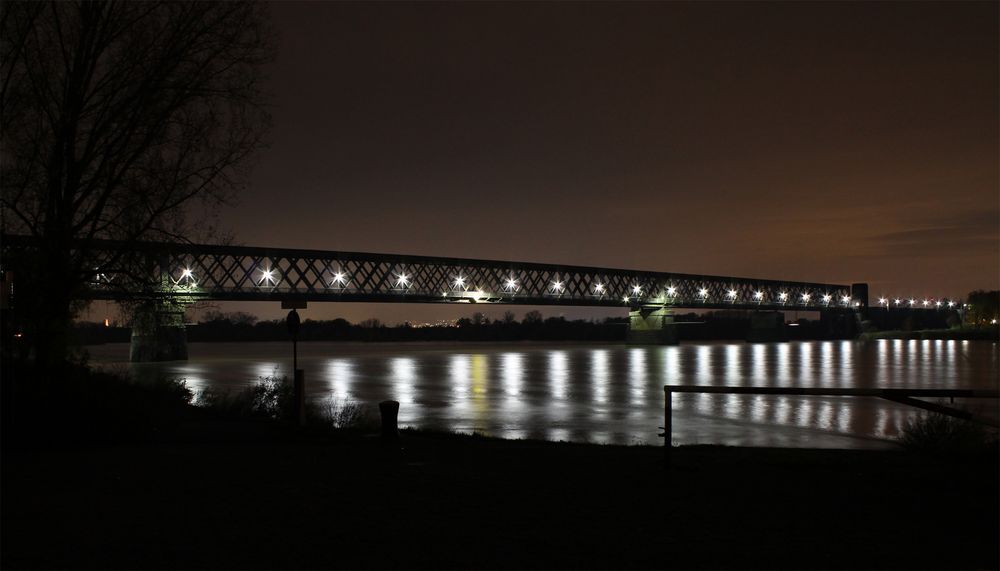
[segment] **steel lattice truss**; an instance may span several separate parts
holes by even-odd
[[[114,265],[113,254],[121,245],[98,242],[93,283],[83,296],[92,299],[115,299],[151,297],[176,297],[194,300],[276,300],[295,299],[312,301],[480,303],[547,305],[765,309],[813,310],[853,307],[855,302],[847,285],[767,280],[519,262],[364,253],[227,246],[140,243],[129,247],[142,261],[129,260],[129,270]]]

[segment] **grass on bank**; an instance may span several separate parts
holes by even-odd
[[[224,419],[262,419],[278,421],[295,421],[294,385],[286,376],[278,377],[273,375],[259,378],[258,382],[236,392],[226,389],[209,388],[200,393],[194,404]],[[365,405],[347,399],[341,400],[331,397],[324,399],[306,399],[304,411],[305,423],[307,427],[347,430],[372,429],[376,424],[376,420]]]
[[[5,380],[2,415],[4,444],[29,447],[74,446],[90,444],[133,443],[168,438],[183,422],[200,419],[227,421],[258,420],[282,424],[289,424],[294,418],[293,386],[287,378],[265,377],[241,391],[208,390],[196,395],[181,378],[137,379],[126,371],[110,371],[91,368],[85,362],[67,363],[58,373],[44,374],[25,363],[18,363],[6,371],[11,377]],[[323,400],[307,400],[305,412],[306,427],[312,431],[335,431],[366,430],[375,426],[376,421],[365,406],[348,400],[341,401],[332,398]]]
[[[171,431],[187,416],[194,395],[183,381],[163,378],[140,383],[125,373],[92,369],[85,363],[68,363],[58,371],[41,372],[27,363],[19,362],[5,369],[3,423],[5,444],[32,446],[68,446],[91,443],[121,443],[145,441]]]
[[[987,454],[996,456],[1000,448],[997,429],[982,423],[958,418],[931,411],[907,422],[899,434],[898,442],[905,450],[938,455],[964,455]]]

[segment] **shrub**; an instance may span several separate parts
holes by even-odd
[[[314,414],[324,423],[338,429],[354,430],[373,429],[378,425],[378,421],[369,414],[368,408],[361,404],[347,399],[339,401],[333,396],[320,403],[313,403],[315,407]]]
[[[929,453],[961,454],[995,452],[998,446],[997,431],[986,425],[968,420],[961,419],[932,411],[906,423],[898,438],[899,443],[905,448],[910,450]]]
[[[8,396],[14,400],[10,407],[11,418],[7,420],[19,443],[37,445],[133,441],[142,440],[175,427],[184,416],[193,395],[183,379],[165,378],[138,381],[124,371],[93,370],[79,363],[66,366],[60,374],[53,376],[42,375],[30,367],[17,368],[14,375],[14,390]]]
[[[286,421],[294,421],[294,384],[285,376],[280,377],[273,376],[259,377],[258,382],[234,394],[229,390],[207,389],[199,394],[196,404],[229,418],[253,418]],[[369,425],[369,416],[364,406],[349,400],[339,401],[333,397],[320,401],[307,399],[305,403],[305,421],[308,426],[341,429],[356,429]]]

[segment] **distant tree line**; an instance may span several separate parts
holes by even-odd
[[[614,341],[624,339],[627,328],[627,319],[583,320],[568,320],[562,317],[543,318],[540,312],[531,311],[519,322],[509,311],[501,319],[493,320],[478,312],[469,317],[457,320],[454,325],[415,326],[409,323],[389,326],[376,319],[367,319],[356,324],[342,318],[327,320],[304,319],[299,330],[299,339],[303,341],[501,341],[524,340]],[[208,312],[197,325],[188,328],[188,341],[284,341],[289,338],[285,320],[258,321],[254,316],[241,312],[235,313]]]
[[[991,291],[977,290],[969,293],[966,302],[969,306],[966,312],[966,323],[970,325],[978,326],[995,324],[1000,317],[1000,291],[996,290]]]
[[[299,338],[304,341],[361,341],[374,342],[397,341],[579,341],[618,342],[626,340],[629,318],[607,318],[603,320],[569,320],[562,317],[544,317],[540,311],[528,311],[519,322],[509,310],[500,318],[492,320],[480,311],[459,319],[453,324],[415,326],[411,324],[387,325],[377,319],[370,318],[354,324],[343,318],[328,320],[305,319],[301,324]],[[188,326],[187,335],[190,342],[221,342],[288,341],[288,331],[284,320],[260,320],[250,313],[207,311],[198,323]],[[716,311],[704,313],[675,314],[674,319],[680,325],[678,331],[680,340],[708,340],[745,339],[750,328],[749,311]],[[107,326],[95,323],[78,323],[75,330],[76,341],[81,344],[93,344],[130,341],[130,329],[126,326]],[[819,320],[798,319],[787,331],[790,339],[823,339],[829,334]]]

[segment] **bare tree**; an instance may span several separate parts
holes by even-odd
[[[134,240],[185,240],[194,214],[210,211],[236,194],[245,183],[249,158],[261,147],[270,120],[262,88],[262,66],[272,57],[274,42],[263,5],[252,2],[106,2],[72,1],[46,3],[6,1],[0,4],[0,110],[3,131],[0,146],[0,176],[3,234],[31,235],[37,242],[36,260],[15,277],[30,312],[38,359],[56,363],[63,358],[72,300],[99,268],[86,242],[93,239]],[[127,245],[115,256],[128,254]]]
[[[523,324],[540,324],[543,320],[543,316],[541,312],[536,310],[533,310],[526,313],[523,318],[522,321]]]

